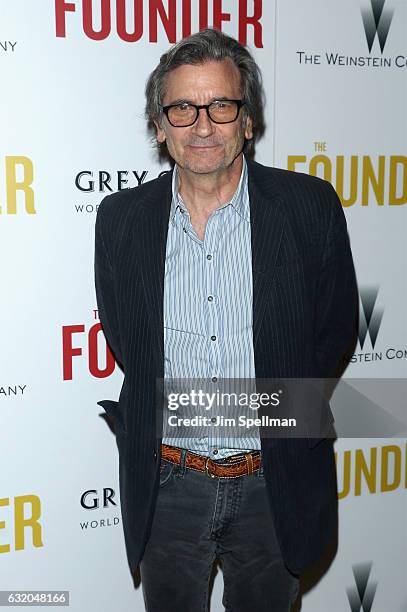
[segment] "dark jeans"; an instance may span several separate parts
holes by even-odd
[[[140,567],[143,595],[147,612],[206,612],[208,608],[208,584],[214,559],[219,558],[222,566],[224,583],[223,604],[227,612],[289,612],[298,594],[299,580],[284,565],[276,538],[272,517],[267,496],[262,466],[253,474],[230,479],[218,478],[162,460],[159,492],[151,533]]]

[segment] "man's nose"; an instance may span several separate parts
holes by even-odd
[[[193,127],[195,132],[202,136],[206,136],[210,135],[214,132],[215,126],[211,121],[209,117],[205,108],[201,108],[198,112],[198,117]]]

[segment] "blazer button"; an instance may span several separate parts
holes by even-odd
[[[153,453],[154,460],[157,460],[157,453],[155,450]]]

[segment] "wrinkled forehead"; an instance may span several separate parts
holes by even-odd
[[[170,103],[174,100],[183,98],[188,99],[195,99],[207,96],[239,98],[241,94],[241,79],[239,70],[233,62],[229,59],[219,60],[209,60],[198,64],[185,63],[177,66],[168,72],[163,83],[163,90],[161,93],[161,103],[166,104]]]

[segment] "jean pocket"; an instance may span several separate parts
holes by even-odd
[[[173,472],[175,466],[176,465],[163,459],[161,459],[160,468],[160,475],[159,486],[161,487],[165,485],[169,480]]]

